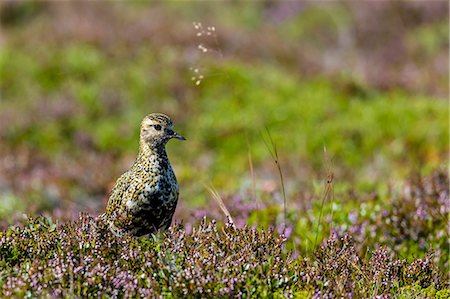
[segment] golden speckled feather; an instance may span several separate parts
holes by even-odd
[[[105,213],[99,216],[115,234],[121,234],[125,232],[129,232],[137,236],[153,233],[161,229],[167,229],[171,223],[178,199],[179,191],[177,180],[167,156],[165,145],[170,139],[175,138],[183,140],[186,139],[173,131],[173,124],[168,116],[158,113],[146,115],[141,124],[140,137],[140,147],[138,156],[133,166],[118,179],[111,193]]]

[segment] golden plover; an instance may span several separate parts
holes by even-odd
[[[175,138],[185,141],[185,138],[173,131],[173,123],[168,116],[158,113],[153,113],[146,116],[141,123],[140,134],[140,147],[138,156],[131,168],[118,179],[111,193],[105,213],[99,217],[107,223],[113,233],[121,235],[125,231],[137,236],[153,233],[161,229],[166,229],[170,226],[179,196],[179,189],[176,177],[167,156],[165,145],[170,139]]]

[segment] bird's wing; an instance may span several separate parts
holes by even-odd
[[[130,183],[130,173],[128,172],[123,173],[116,182],[112,190],[108,201],[107,208],[107,213],[111,213],[115,210],[117,211],[121,207],[123,203],[122,202],[124,195]]]

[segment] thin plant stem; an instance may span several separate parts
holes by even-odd
[[[279,158],[278,153],[275,142],[273,140],[269,130],[267,127],[265,127],[267,136],[268,136],[270,143],[270,147],[263,135],[263,138],[265,145],[272,157],[276,165],[278,172],[280,180],[283,198],[283,210],[284,222],[283,233],[286,228],[287,220],[287,200],[284,182],[283,174],[282,169]]]
[[[223,212],[227,218],[227,219],[233,226],[234,228],[234,223],[233,219],[220,195],[217,191],[212,184],[210,186],[206,185],[205,186],[212,196],[216,201]]]
[[[317,225],[315,237],[314,244],[313,248],[316,248],[319,232],[320,227],[322,223],[323,211],[326,200],[330,198],[330,195],[332,195],[332,200],[334,200],[333,183],[334,176],[332,171],[331,168],[331,164],[327,154],[326,147],[324,147],[324,157],[326,161],[325,162],[327,165],[327,176],[325,185],[322,193],[321,200],[321,206],[318,220]]]

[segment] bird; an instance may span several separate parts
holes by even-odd
[[[153,234],[161,230],[167,230],[170,226],[179,196],[179,186],[166,152],[166,143],[173,138],[186,141],[186,138],[173,131],[173,121],[167,115],[160,113],[151,113],[143,118],[140,129],[139,152],[135,161],[129,170],[122,174],[116,182],[112,190],[104,213],[99,216],[115,235],[123,235],[127,233],[138,236]]]

